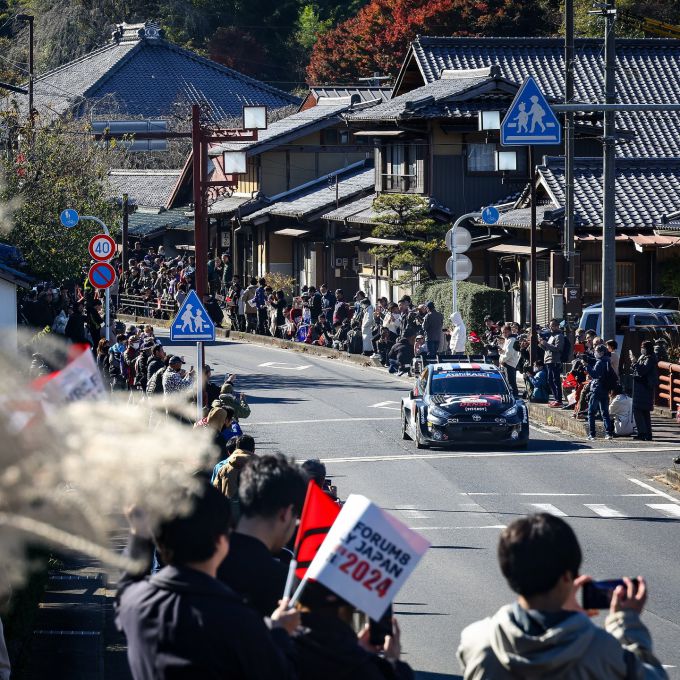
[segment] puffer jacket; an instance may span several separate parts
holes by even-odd
[[[637,613],[629,610],[608,615],[605,622],[605,629],[596,626],[586,614],[562,612],[554,614],[523,610],[517,604],[503,606],[494,616],[474,623],[463,630],[458,654],[464,673],[464,680],[513,680],[519,678],[535,680],[667,680],[667,673],[653,654],[650,634]]]

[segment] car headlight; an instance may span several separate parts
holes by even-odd
[[[446,420],[449,416],[448,412],[441,408],[436,406],[431,406],[428,411],[428,415],[437,418]]]
[[[501,414],[502,416],[507,418],[510,417],[514,417],[518,415],[519,411],[517,404],[516,404],[511,407]]]

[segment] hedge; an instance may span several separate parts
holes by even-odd
[[[468,332],[475,331],[480,334],[485,330],[484,317],[489,314],[495,320],[503,319],[506,312],[507,293],[501,290],[470,282],[463,281],[458,283],[458,309],[462,316]],[[437,309],[444,314],[445,319],[448,320],[452,309],[452,284],[450,280],[437,280],[424,283],[417,286],[414,295],[415,304],[421,304],[429,300],[433,301]]]

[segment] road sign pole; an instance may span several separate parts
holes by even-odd
[[[531,277],[530,290],[530,325],[531,329],[530,334],[530,362],[532,366],[536,357],[537,351],[537,338],[535,330],[537,319],[537,270],[536,247],[536,231],[537,229],[536,220],[535,171],[533,145],[528,145],[528,154],[530,177],[530,223],[531,227],[530,236],[530,273]]]
[[[108,343],[111,341],[110,334],[110,288],[107,288],[105,292],[105,337]]]
[[[199,340],[196,344],[197,348],[197,371],[196,375],[197,397],[197,421],[200,421],[203,417],[203,379],[204,374],[203,369],[203,343]]]

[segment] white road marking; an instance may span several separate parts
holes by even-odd
[[[264,362],[266,363],[259,364],[258,367],[267,367],[276,369],[287,370],[291,370],[298,371],[305,370],[312,367],[309,365],[294,365],[282,362]]]
[[[488,525],[484,526],[439,526],[435,527],[431,526],[413,527],[409,527],[410,529],[418,531],[435,530],[466,530],[497,529],[502,529],[506,528],[506,525]]]
[[[549,451],[531,452],[519,451],[464,453],[435,452],[423,454],[408,454],[377,456],[361,456],[330,458],[322,459],[323,463],[388,462],[447,459],[452,458],[486,458],[509,457],[522,458],[526,457],[565,456],[591,456],[595,454],[608,454],[643,453],[650,452],[649,448],[630,447],[626,448],[581,449],[566,451]],[[655,448],[655,453],[668,451],[672,452],[677,451],[677,447]],[[396,418],[369,418],[365,420],[400,420]],[[306,422],[324,422],[315,420]],[[361,420],[359,417],[351,420]],[[672,501],[677,501],[671,497]]]
[[[680,518],[680,505],[674,504],[647,504],[647,508],[648,507],[652,509],[657,510],[671,517],[676,517]]]
[[[431,517],[425,514],[412,505],[405,505],[407,506],[398,507],[394,508],[397,510],[407,518],[412,519],[428,519]]]
[[[594,512],[598,515],[605,518],[625,518],[626,516],[621,512],[615,509],[603,504],[583,504],[588,508]]]
[[[248,423],[249,426],[287,425],[298,424],[324,423],[335,422],[375,421],[389,421],[400,420],[400,417],[347,417],[345,418],[313,419],[305,420],[273,421],[254,423]]]
[[[389,410],[393,410],[400,411],[400,406],[390,406],[393,404],[399,404],[399,402],[393,401],[384,401],[368,406],[368,408],[377,408]]]
[[[547,513],[557,517],[567,517],[568,515],[558,508],[551,504],[533,503],[529,504],[535,511],[540,512]]]
[[[654,487],[640,480],[633,478],[627,478],[632,482],[643,488],[647,489],[652,492],[656,495],[667,499],[675,503],[680,503],[680,500],[674,497],[669,494],[657,489]]]

